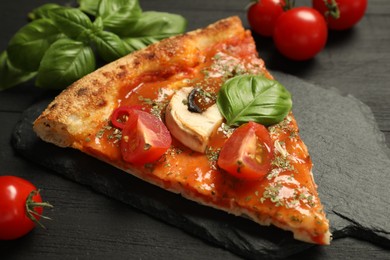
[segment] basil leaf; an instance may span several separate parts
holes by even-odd
[[[53,20],[55,24],[59,29],[63,33],[70,38],[76,40],[81,35],[88,35],[87,31],[94,29],[93,24],[88,16],[80,10],[75,8],[60,8],[54,9],[48,11],[49,16]]]
[[[101,17],[97,17],[93,23],[93,26],[96,31],[102,31],[104,27],[103,22]]]
[[[102,19],[99,17],[98,16],[92,24],[92,28],[90,29],[86,29],[82,32],[79,35],[76,40],[84,42],[88,44],[95,40],[96,35],[97,35],[103,31],[103,26]]]
[[[141,16],[142,10],[139,4],[138,0],[100,0],[100,2],[97,15],[102,18],[105,30],[113,32],[121,36],[123,31],[130,27],[134,25],[140,16]]]
[[[95,16],[96,16],[98,11],[99,1],[97,0],[78,0],[79,8],[82,11],[90,15]]]
[[[62,35],[55,25],[48,19],[38,19],[40,20],[35,20],[23,27],[11,38],[7,51],[9,59],[14,66],[20,69],[28,71],[37,71],[41,60],[45,52],[53,42],[57,40]]]
[[[47,3],[49,4],[45,4],[33,10],[28,14],[28,18],[32,20],[36,20],[42,18],[49,18],[48,11],[53,9],[60,8],[64,8],[60,6],[60,5],[52,3]]]
[[[36,86],[53,89],[58,89],[66,87],[78,79],[95,70],[96,64],[93,50],[88,46],[81,42],[75,41],[67,38],[63,38],[52,44],[43,57],[38,73],[36,81]]]
[[[144,12],[140,18],[133,27],[129,28],[125,34],[129,36],[122,39],[128,51],[131,52],[145,47],[151,44],[159,41],[170,36],[182,33],[186,30],[187,22],[185,18],[179,15],[162,12],[148,11],[150,12]]]
[[[122,36],[128,37],[129,36],[134,36],[138,37],[143,36],[160,36],[164,36],[166,37],[182,33],[186,30],[187,22],[183,16],[164,12],[149,11],[147,12],[143,12],[141,16],[132,27],[128,27],[126,31],[123,32]]]
[[[97,51],[100,57],[107,62],[109,62],[117,59],[127,54],[128,52],[124,44],[120,38],[115,34],[110,32],[104,31],[100,31],[102,32],[99,32],[94,36],[93,41],[95,43]]]
[[[27,81],[34,77],[36,74],[36,72],[26,72],[16,68],[12,66],[12,65],[9,61],[7,56],[8,56],[6,51],[3,51],[0,55],[0,91],[1,91],[19,84],[23,82]]]
[[[134,37],[123,38],[122,40],[125,46],[127,53],[131,53],[132,52],[143,48],[149,45],[167,37],[169,36],[160,35],[162,36],[154,36]]]
[[[227,80],[222,86],[217,98],[217,104],[220,111],[227,121],[227,125],[235,125],[237,126],[247,122],[252,121],[268,126],[282,121],[287,115],[291,109],[292,105],[291,94],[279,82],[267,78],[263,76],[241,75]]]

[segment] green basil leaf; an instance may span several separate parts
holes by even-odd
[[[104,27],[102,18],[101,17],[97,17],[93,23],[94,29],[97,31],[102,31]]]
[[[90,15],[95,16],[97,15],[99,4],[99,0],[78,0],[79,8],[82,11]]]
[[[52,44],[43,57],[38,73],[36,81],[36,85],[40,87],[54,89],[59,89],[64,88],[85,75],[95,70],[96,66],[96,63],[93,51],[90,46],[85,45],[84,43],[72,40],[67,38],[63,38]]]
[[[131,53],[132,52],[143,48],[151,44],[159,41],[169,36],[162,35],[160,36],[153,36],[135,37],[131,37],[123,38],[122,40],[125,46],[127,53]]]
[[[54,9],[59,8],[63,8],[63,7],[57,4],[51,3],[47,3],[49,4],[45,4],[33,10],[28,14],[28,18],[32,20],[36,20],[42,18],[49,18],[48,11]]]
[[[102,32],[99,32],[94,36],[93,41],[96,46],[97,51],[100,57],[107,62],[109,62],[117,59],[127,54],[128,52],[124,44],[120,38],[115,34],[110,32],[104,31],[100,31]]]
[[[87,29],[82,32],[81,33],[77,38],[76,40],[84,42],[88,44],[94,41],[95,41],[96,34],[97,35],[103,31],[103,26],[102,19],[99,17],[97,17],[93,23],[91,29]]]
[[[107,30],[117,34],[117,35],[121,36],[123,31],[130,27],[134,25],[140,16],[141,16],[142,10],[139,4],[138,0],[100,0],[98,11],[98,15],[102,18],[105,30]]]
[[[77,40],[79,36],[84,34],[87,35],[86,31],[94,29],[93,24],[89,17],[84,13],[80,10],[75,8],[60,8],[54,9],[48,11],[49,16],[55,23],[55,24],[60,30],[62,32],[70,38]]]
[[[138,37],[143,36],[164,36],[166,37],[182,33],[186,30],[187,22],[185,18],[180,15],[163,12],[147,11],[148,12],[143,12],[141,16],[132,27],[129,27],[121,34],[125,37],[134,36]]]
[[[21,83],[29,80],[35,76],[37,72],[26,72],[16,68],[12,66],[12,65],[9,61],[7,56],[8,56],[6,51],[3,51],[0,55],[0,91],[10,88]]]
[[[159,41],[165,38],[178,34],[183,33],[186,29],[187,22],[185,18],[179,15],[162,12],[148,11],[150,12],[144,12],[135,25],[127,30],[125,34],[130,36],[125,37],[122,39],[126,47],[128,52],[131,52],[145,47],[151,44]]]
[[[37,71],[41,60],[45,52],[53,42],[57,40],[62,35],[56,26],[48,19],[38,19],[40,20],[35,20],[23,27],[11,38],[7,51],[9,59],[14,66],[25,71]]]
[[[268,126],[282,121],[287,115],[291,109],[292,105],[291,94],[278,81],[269,79],[263,76],[241,75],[227,80],[222,86],[217,98],[217,104],[220,111],[227,121],[227,125],[235,125],[237,126],[247,122],[252,121]]]

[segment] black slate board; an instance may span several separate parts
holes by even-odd
[[[349,237],[365,240],[385,248],[390,248],[390,223],[388,219],[390,212],[390,194],[387,189],[390,185],[390,153],[384,142],[384,137],[377,127],[370,109],[352,96],[343,97],[334,90],[326,90],[289,75],[273,71],[274,76],[290,90],[293,96],[294,105],[293,110],[298,122],[303,140],[308,147],[314,163],[314,177],[318,186],[319,194],[331,223],[331,229],[335,244],[338,238]],[[246,219],[233,216],[192,202],[153,186],[106,164],[72,149],[63,149],[41,141],[32,130],[32,122],[43,110],[52,99],[45,99],[26,110],[16,127],[13,136],[13,146],[21,154],[30,160],[45,166],[57,173],[77,182],[88,186],[97,191],[124,202],[170,224],[178,227],[200,238],[225,248],[245,258],[258,259],[264,257],[271,259],[283,258],[295,254],[313,246],[293,239],[291,233],[272,227],[262,227]]]

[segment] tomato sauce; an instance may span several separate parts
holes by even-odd
[[[316,230],[314,234],[310,234],[313,239],[319,239],[328,229],[328,224],[322,212],[311,173],[312,163],[305,146],[299,137],[298,130],[295,120],[290,113],[283,122],[268,128],[272,139],[275,143],[275,160],[271,171],[266,178],[260,181],[244,181],[235,178],[217,168],[216,161],[218,150],[228,138],[228,133],[221,128],[212,136],[206,154],[194,152],[174,139],[171,147],[162,158],[155,162],[146,166],[131,166],[160,180],[164,183],[165,188],[170,189],[178,185],[183,187],[204,201],[226,208],[238,205],[265,221],[261,216],[270,216],[282,226],[287,223],[291,226],[300,227],[305,230]],[[169,66],[160,71],[147,72],[129,82],[118,96],[118,106],[131,105],[142,105],[143,109],[160,117],[164,120],[165,107],[176,90],[188,86],[198,86],[209,92],[217,93],[224,80],[238,73],[264,74],[271,77],[265,69],[262,61],[258,59],[255,45],[251,36],[247,33],[240,38],[235,38],[220,44],[213,46],[206,50],[204,62],[190,68]],[[120,135],[107,121],[96,134],[94,139],[85,143],[84,147],[88,152],[96,155],[104,160],[116,162],[124,168],[129,168],[127,163],[122,160],[119,147]]]

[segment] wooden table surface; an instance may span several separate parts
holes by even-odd
[[[240,259],[236,255],[191,236],[176,228],[161,222],[129,206],[97,193],[90,189],[54,174],[46,169],[26,160],[15,153],[10,143],[12,131],[22,112],[47,92],[28,83],[0,93],[0,175],[12,174],[26,178],[42,189],[43,198],[55,205],[55,209],[45,212],[54,220],[45,222],[47,230],[38,228],[23,238],[13,241],[0,241],[0,259],[47,259],[58,258],[83,259],[88,258],[141,259]],[[370,0],[367,12],[362,21],[352,30],[330,34],[327,46],[316,58],[305,62],[292,62],[280,56],[276,51],[271,40],[255,36],[260,55],[265,61],[269,69],[282,71],[294,75],[325,88],[338,88],[343,95],[351,94],[372,108],[380,130],[384,133],[386,145],[390,146],[390,0]],[[188,30],[203,27],[221,18],[233,15],[239,15],[247,28],[245,8],[249,1],[221,0],[141,0],[140,4],[144,10],[166,11],[183,15],[188,21]],[[293,258],[297,259],[309,257],[313,259],[370,259],[390,259],[390,252],[366,242],[347,238],[335,241],[330,247],[316,247]],[[14,0],[12,1],[0,1],[0,50],[5,49],[10,38],[17,30],[27,22],[26,13],[46,2],[56,2],[62,4],[73,2],[69,0],[44,1]],[[311,1],[296,1],[298,5],[309,5]]]

